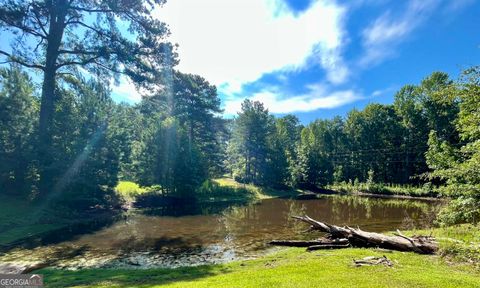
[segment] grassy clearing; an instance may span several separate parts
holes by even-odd
[[[352,183],[342,182],[328,185],[324,188],[328,189],[343,193],[349,193],[353,194],[358,193],[366,193],[386,195],[411,196],[409,197],[438,197],[439,195],[438,191],[436,188],[429,185],[418,186],[410,185],[390,184],[376,183],[368,184],[370,183]]]
[[[386,287],[480,287],[480,274],[472,266],[459,264],[451,265],[438,256],[429,256],[398,252],[387,253],[383,251],[368,249],[347,249],[312,252],[308,253],[302,248],[291,248],[256,260],[240,261],[227,264],[173,269],[127,270],[92,270],[66,271],[47,269],[38,272],[45,275],[46,287],[205,287]],[[394,267],[375,266],[371,267],[354,267],[351,260],[371,256],[381,256],[385,255],[395,263]]]
[[[301,191],[290,189],[275,189],[263,187],[256,186],[251,184],[245,184],[237,182],[230,178],[219,178],[212,180],[216,183],[221,187],[229,187],[243,190],[246,192],[253,194],[253,198],[260,200],[274,198],[289,197],[293,197],[299,195]]]
[[[125,201],[130,202],[134,200],[136,196],[146,193],[148,190],[145,188],[140,186],[136,183],[128,181],[120,181],[115,188],[116,193],[120,195]]]
[[[239,183],[230,178],[216,178],[218,179],[207,180],[196,192],[195,196],[199,202],[220,202],[224,201],[239,202],[244,202],[281,197],[293,197],[299,194],[301,192],[294,190],[280,190],[261,187],[250,184],[245,184]],[[114,190],[126,201],[129,202],[133,202],[136,197],[150,193],[155,193],[155,187],[140,187],[137,183],[126,181],[120,181]]]

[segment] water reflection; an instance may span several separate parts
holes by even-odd
[[[15,251],[2,258],[22,257],[22,253],[47,257],[55,251],[60,251],[82,247],[82,254],[58,261],[57,266],[74,267],[130,267],[177,266],[224,262],[234,259],[253,257],[271,248],[265,243],[274,239],[299,239],[313,236],[300,233],[307,228],[304,224],[293,220],[290,216],[307,214],[314,218],[338,225],[358,226],[365,230],[376,231],[383,231],[403,228],[406,223],[412,227],[420,227],[426,224],[425,220],[440,203],[433,201],[384,199],[353,196],[328,196],[319,199],[305,200],[271,199],[245,206],[221,205],[216,208],[200,207],[195,211],[203,214],[181,216],[181,210],[177,206],[176,216],[157,216],[169,214],[167,210],[150,210],[132,214],[108,227],[93,233],[83,235],[72,241],[37,248],[32,251],[26,250]]]

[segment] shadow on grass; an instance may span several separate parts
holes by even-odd
[[[119,219],[121,213],[111,210],[91,211],[69,217],[63,215],[59,213],[53,208],[46,208],[39,213],[36,218],[32,218],[36,209],[39,209],[38,205],[27,201],[22,201],[9,197],[0,197],[0,253],[8,252],[9,250],[20,247],[29,249],[44,245],[57,243],[73,239],[80,235],[94,232],[110,225]]]
[[[228,273],[229,269],[217,266],[209,265],[204,266],[186,267],[171,269],[151,269],[147,270],[135,269],[88,269],[76,271],[71,271],[48,269],[39,270],[35,273],[44,274],[44,282],[46,287],[61,287],[84,286],[127,287],[150,287],[180,281],[188,281],[204,277],[211,276],[221,273]]]

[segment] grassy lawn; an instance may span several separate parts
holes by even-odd
[[[339,183],[327,185],[325,188],[339,192],[346,193],[366,193],[384,195],[411,196],[409,197],[438,197],[439,194],[436,188],[429,185],[421,186],[394,184],[372,183],[374,184],[360,183],[350,183],[342,182],[344,183]]]
[[[229,187],[237,189],[244,190],[249,193],[253,194],[253,197],[260,200],[265,199],[275,198],[282,197],[291,197],[299,195],[302,192],[292,189],[278,189],[266,188],[257,186],[250,184],[245,184],[237,182],[230,178],[219,178],[212,180],[216,183],[221,187]]]
[[[432,234],[439,240],[441,249],[438,255],[421,255],[404,252],[394,252],[371,249],[348,249],[305,252],[305,248],[291,248],[254,260],[239,261],[226,264],[170,269],[127,270],[117,269],[97,269],[70,271],[51,269],[44,269],[37,272],[45,275],[46,287],[194,287],[338,287],[480,287],[480,248],[480,230],[478,226],[465,225],[445,228],[407,232],[407,234]],[[380,257],[384,255],[394,262],[394,267],[377,266],[363,267],[354,267],[352,260],[372,256]]]
[[[308,253],[302,248],[291,248],[256,260],[242,261],[221,265],[217,265],[172,269],[136,270],[94,270],[66,271],[47,269],[37,272],[44,274],[46,287],[69,287],[73,286],[86,287],[480,287],[480,274],[472,266],[459,264],[451,265],[438,256],[428,256],[399,252],[387,253],[383,251],[364,249],[347,249],[312,252]],[[377,266],[367,267],[354,267],[351,260],[371,256],[381,256],[385,255],[395,263],[394,267]]]

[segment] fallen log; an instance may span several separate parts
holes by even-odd
[[[328,249],[337,249],[346,248],[350,247],[350,244],[348,243],[344,244],[328,244],[314,245],[307,247],[307,251],[321,250]]]
[[[332,240],[328,239],[306,240],[273,240],[269,242],[269,244],[274,245],[280,246],[299,247],[308,247],[316,245],[342,245],[349,244],[348,239],[344,238],[345,239],[336,239]]]
[[[307,251],[322,249],[330,249],[351,247],[370,248],[381,248],[390,250],[405,251],[409,251],[421,254],[434,254],[438,249],[438,244],[432,236],[418,236],[408,237],[404,235],[399,231],[392,236],[379,233],[363,231],[359,228],[355,229],[347,226],[342,227],[315,220],[307,216],[293,216],[293,218],[311,225],[310,230],[315,230],[327,233],[326,238],[308,241],[282,240],[274,240],[269,243],[275,245],[299,247],[308,247]]]
[[[359,228],[355,229],[347,226],[342,227],[315,220],[307,216],[292,216],[296,219],[302,221],[311,225],[311,229],[320,231],[328,234],[327,238],[332,239],[347,239],[351,246],[356,247],[373,247],[401,251],[410,251],[421,254],[434,254],[438,249],[438,244],[433,237],[418,236],[408,237],[402,234],[397,230],[397,234],[390,236],[379,233],[363,231]]]

